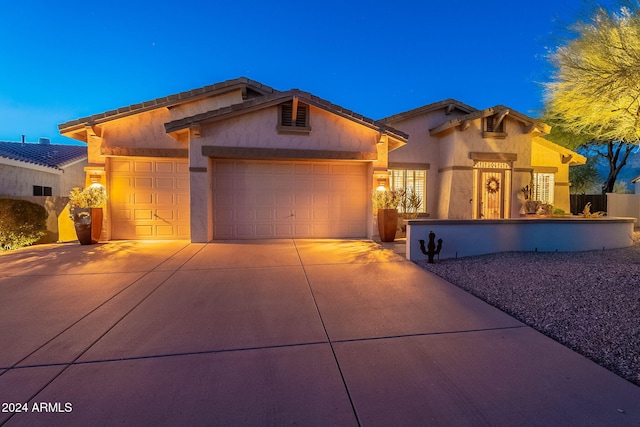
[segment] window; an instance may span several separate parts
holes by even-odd
[[[532,196],[534,201],[537,201],[548,204],[553,204],[554,200],[554,186],[555,182],[553,173],[533,173],[533,192]]]
[[[52,188],[50,187],[33,185],[33,196],[52,196]]]
[[[294,101],[282,104],[279,107],[279,120],[277,130],[281,133],[310,133],[311,129],[309,125],[309,107],[294,100]]]
[[[426,170],[391,169],[390,170],[390,189],[400,189],[405,190],[409,193],[414,192],[421,198],[422,202],[417,211],[419,213],[426,213]],[[397,209],[401,212],[405,212],[405,208],[401,206]]]

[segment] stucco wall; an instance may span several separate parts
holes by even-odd
[[[607,193],[607,215],[619,217],[632,217],[636,219],[636,226],[640,226],[640,194],[627,194]]]
[[[240,89],[219,96],[195,101],[171,108],[160,108],[111,121],[99,126],[100,137],[90,137],[88,145],[89,157],[89,162],[93,164],[105,164],[105,158],[100,152],[101,146],[108,147],[119,147],[147,149],[183,149],[187,148],[186,144],[177,141],[166,133],[164,124],[172,121],[217,109],[242,102],[242,95]]]
[[[51,187],[53,196],[68,196],[69,191],[76,186],[82,187],[84,183],[84,168],[88,162],[84,161],[66,167],[63,172],[50,168],[51,172],[0,164],[0,195],[15,196],[33,196],[33,185]]]
[[[60,181],[59,174],[52,169],[52,173],[13,166],[0,164],[0,195],[15,196],[33,196],[33,185],[52,187],[52,194],[60,195]]]
[[[439,258],[455,258],[500,252],[517,251],[565,252],[608,249],[626,247],[633,245],[632,236],[634,222],[633,218],[611,218],[591,219],[570,218],[566,219],[521,219],[460,221],[446,220],[413,220],[407,222],[407,243],[406,258],[412,261],[426,260],[427,256],[421,252],[419,240],[424,240],[427,248],[429,234],[432,230],[435,234],[435,241],[442,238],[443,242]]]
[[[562,163],[562,155],[555,150],[538,143],[535,138],[533,142],[532,159],[532,165],[535,172],[552,172],[552,169],[558,170],[555,174],[554,197],[553,205],[557,208],[562,209],[566,212],[570,212],[570,194],[569,171],[569,163]]]

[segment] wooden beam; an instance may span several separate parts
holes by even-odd
[[[496,113],[494,122],[493,123],[493,129],[497,129],[500,125],[506,116],[507,115],[509,114],[509,110],[501,110]]]
[[[464,131],[468,129],[471,123],[471,121],[469,120],[465,120],[461,122],[460,127],[461,130]]]
[[[445,110],[445,114],[448,115],[453,111],[455,107],[453,103],[452,103],[448,105],[447,106]]]
[[[202,129],[200,124],[198,123],[192,123],[189,128],[191,132],[191,135],[196,138],[200,138]]]
[[[294,96],[292,100],[292,122],[294,126],[296,126],[295,125],[297,118],[298,96]]]

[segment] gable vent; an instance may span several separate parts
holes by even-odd
[[[283,126],[308,127],[308,108],[306,105],[298,104],[296,112],[296,118],[294,123],[293,116],[293,103],[286,103],[281,105],[281,125]]]

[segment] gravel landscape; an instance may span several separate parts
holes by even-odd
[[[434,264],[418,263],[424,268],[478,297],[626,379],[640,386],[640,232],[636,229],[633,246],[620,249],[566,253],[538,253],[512,252],[462,258],[438,260]]]

